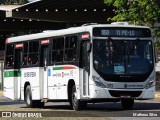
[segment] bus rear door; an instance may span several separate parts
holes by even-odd
[[[22,81],[21,76],[22,78],[21,73],[22,59],[22,52],[23,44],[15,44],[14,60],[14,100],[20,100],[21,98],[21,79]]]

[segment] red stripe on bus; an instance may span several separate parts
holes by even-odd
[[[76,67],[70,66],[64,66],[63,70],[74,69],[76,69]]]

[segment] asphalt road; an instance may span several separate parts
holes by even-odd
[[[123,110],[120,103],[104,103],[88,104],[86,108],[80,111],[82,113],[89,113],[92,115],[94,115],[102,117],[114,117],[114,119],[119,120],[128,120],[128,118],[129,116],[129,119],[146,120],[159,120],[160,118],[160,98],[157,98],[152,100],[138,101],[136,99],[135,104],[133,110]],[[46,103],[45,106],[44,110],[51,111],[69,111],[67,112],[74,111],[69,108],[69,104],[67,103]],[[13,106],[19,108],[24,108],[27,106],[23,103],[25,102],[19,102],[11,101],[11,100],[4,97],[0,97],[0,106]],[[158,117],[155,116],[157,115]],[[65,117],[64,115],[63,117]]]

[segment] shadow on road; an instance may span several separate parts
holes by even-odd
[[[106,111],[110,112],[108,111],[124,111],[121,105],[121,103],[99,103],[97,104],[88,104],[87,107],[83,108],[82,111],[84,110],[95,111],[100,111],[98,112],[102,111],[102,112]],[[140,102],[135,102],[135,104],[132,110],[160,110],[160,103],[147,103],[143,102],[139,103]],[[61,105],[61,103],[57,104],[59,105],[47,105],[43,108],[45,109],[58,110],[72,110],[69,105]],[[53,102],[52,104],[54,104]]]
[[[125,111],[122,108],[121,103],[99,103],[93,104],[88,103],[87,107],[85,107],[85,108],[81,110],[84,111],[82,110],[86,111],[84,110],[93,111],[97,111],[102,112],[106,111],[110,112],[115,111]],[[160,111],[160,99],[153,99],[155,100],[143,101],[135,101],[135,102],[134,106],[132,110],[134,111],[135,110],[150,111],[155,110]],[[64,103],[58,102],[54,103],[53,101],[53,103],[49,102],[50,103],[46,103],[44,109],[55,110],[63,110],[68,111],[72,110],[69,105],[69,103]],[[25,108],[26,106],[24,102],[22,101],[18,102],[20,101],[15,101],[8,99],[4,97],[0,97],[0,106],[9,105],[15,106],[21,108]]]
[[[0,106],[4,105],[2,106],[7,105],[15,105],[20,104],[24,104],[24,102],[0,102]]]

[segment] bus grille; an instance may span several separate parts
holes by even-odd
[[[142,91],[119,91],[113,90],[109,90],[110,95],[114,97],[128,96],[133,97],[139,97],[141,95]]]

